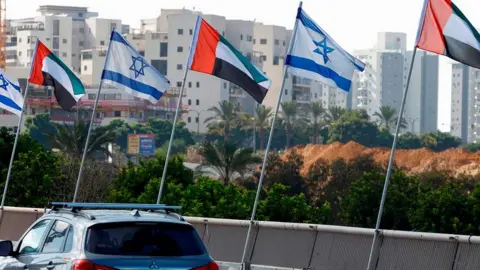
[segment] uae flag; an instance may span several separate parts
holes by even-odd
[[[36,52],[33,61],[33,66],[29,81],[29,82],[34,84],[53,87],[55,96],[58,103],[62,108],[64,110],[68,111],[74,106],[85,93],[84,86],[78,77],[54,54],[45,46],[42,42],[38,41]]]
[[[425,0],[425,2],[421,18],[418,32],[416,46],[421,49],[445,56],[462,63],[476,68],[480,68],[480,34],[455,4],[448,0]]]
[[[192,49],[189,61],[189,69],[195,71],[212,75],[231,82],[242,88],[252,96],[258,103],[262,103],[271,84],[271,82],[260,69],[255,66],[240,52],[236,49],[210,25],[199,16],[196,25],[192,43]]]

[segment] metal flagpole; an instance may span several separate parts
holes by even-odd
[[[160,204],[162,194],[168,166],[169,159],[171,154],[171,147],[174,139],[175,131],[181,105],[183,95],[185,87],[187,75],[190,67],[190,63],[192,55],[194,51],[194,43],[198,34],[197,33],[200,17],[201,16],[197,16],[197,19],[194,31],[194,35],[192,36],[192,40],[189,52],[189,56],[187,57],[184,75],[183,77],[181,89],[174,118],[171,134],[166,157],[163,171],[156,204]],[[200,123],[200,118],[198,120]]]
[[[247,233],[246,239],[242,256],[242,268],[245,267],[246,259],[246,255],[250,240],[250,236],[254,222],[260,195],[265,174],[265,171],[267,163],[275,126],[275,124],[278,114],[279,109],[283,95],[284,87],[285,82],[287,73],[287,66],[284,66],[283,75],[282,81],[274,116],[271,128],[267,145],[265,150],[264,159],[261,172],[260,178],[258,184],[256,195],[251,216]],[[293,34],[289,47],[288,54],[289,54],[293,47],[293,42],[295,39],[297,27],[297,20],[294,27]],[[300,8],[302,7],[302,3],[300,0],[299,7]]]
[[[26,104],[29,86],[29,80],[27,80],[27,81],[24,94],[24,101],[22,107],[22,111],[18,122],[17,129],[14,142],[8,170],[5,185],[3,194],[0,206],[0,210],[4,211],[3,210],[10,179],[11,175],[11,171],[18,142],[20,131],[24,116],[25,104]],[[33,58],[31,62],[31,66],[29,78],[31,76],[34,65],[35,58],[38,46],[38,37],[37,40],[33,54]]]
[[[403,117],[403,113],[405,105],[414,63],[417,50],[416,45],[413,51],[409,70],[406,85],[404,91],[396,128],[393,141],[391,152],[387,169],[383,191],[379,208],[377,220],[372,244],[370,252],[367,270],[371,270],[372,261],[376,242],[380,232],[380,225],[383,212],[384,205],[387,193],[388,186],[391,175],[394,158],[397,144],[397,140],[399,135],[400,125]]]
[[[83,153],[80,167],[74,193],[73,202],[76,202],[78,191],[82,176],[83,172],[83,168],[86,157],[88,150],[89,142],[91,134],[92,127],[94,123],[95,115],[98,104],[100,94],[103,83],[103,79],[101,79],[99,85],[92,113],[91,120],[89,124],[87,136],[85,145]],[[110,38],[110,42],[108,48],[103,70],[105,70],[107,64],[109,59],[111,46],[112,42],[112,38]],[[113,32],[116,29],[112,29],[112,34],[111,34],[113,37]]]

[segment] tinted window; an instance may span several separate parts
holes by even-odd
[[[56,253],[63,252],[63,248],[69,229],[70,225],[67,223],[60,221],[56,221],[49,232],[45,240],[44,247],[43,245],[42,253]]]
[[[38,249],[39,246],[48,224],[49,224],[50,220],[43,220],[34,225],[34,226],[25,236],[22,240],[20,245],[19,252],[21,254],[26,254],[35,253],[39,250]]]
[[[88,230],[86,245],[86,251],[93,253],[107,255],[149,256],[191,256],[204,254],[206,251],[201,240],[193,227],[188,225],[167,223],[113,223],[96,225]]]

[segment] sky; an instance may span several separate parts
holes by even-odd
[[[291,29],[294,25],[296,10],[300,1],[292,0],[176,0],[27,0],[7,0],[7,18],[12,19],[35,16],[38,5],[64,5],[88,7],[90,11],[99,13],[100,18],[121,19],[123,24],[128,24],[134,28],[139,28],[141,19],[159,17],[161,9],[181,8],[192,9],[208,14],[222,15],[229,19],[255,20],[262,23],[284,26]],[[370,48],[374,46],[378,32],[402,32],[407,33],[407,49],[413,49],[421,10],[424,0],[303,0],[303,9],[339,44],[348,51]],[[448,131],[450,127],[450,110],[451,60],[441,56],[440,63],[439,84],[440,88],[439,101],[439,114],[438,125],[441,130]],[[476,28],[480,28],[480,0],[456,0],[455,3]]]

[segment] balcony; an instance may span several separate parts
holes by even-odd
[[[17,26],[16,30],[19,31],[26,31],[31,30],[29,31],[35,30],[40,31],[44,31],[45,29],[44,23],[42,23],[38,22],[38,23],[25,24]]]
[[[292,100],[297,102],[298,103],[309,103],[311,102],[311,98],[310,95],[301,94],[297,92],[294,92],[292,98]]]
[[[231,97],[240,97],[240,98],[245,96],[245,91],[243,89],[236,87],[232,87],[229,91]]]
[[[310,86],[312,81],[309,79],[302,78],[297,76],[293,76],[292,81],[292,82],[294,85],[303,86],[309,87]]]

